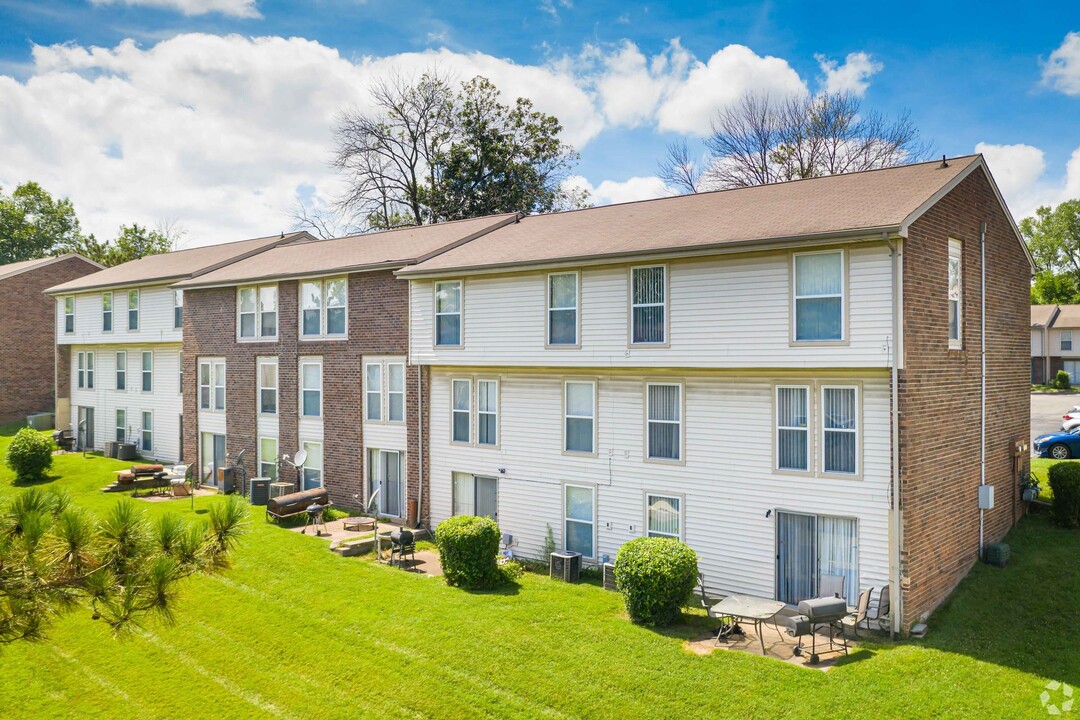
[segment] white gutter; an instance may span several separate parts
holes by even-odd
[[[890,346],[891,388],[891,434],[892,454],[889,520],[888,524],[889,538],[889,578],[891,613],[891,632],[894,637],[900,632],[903,614],[903,603],[901,563],[902,545],[902,515],[900,501],[900,427],[898,371],[901,360],[899,339],[901,330],[902,294],[900,289],[902,240],[889,241],[886,237],[886,242],[889,246],[892,265],[892,334]]]
[[[981,386],[980,413],[981,422],[980,427],[981,436],[980,443],[980,486],[986,485],[986,412],[987,390],[986,349],[986,222],[981,224],[980,237],[980,248],[981,258],[980,262],[981,282],[980,298],[981,306],[981,373],[980,382]],[[984,521],[985,511],[980,506],[979,515],[979,558],[983,558],[984,544]]]

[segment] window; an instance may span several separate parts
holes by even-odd
[[[1071,330],[1062,330],[1060,333],[1060,347],[1061,351],[1072,351],[1072,335]]]
[[[566,381],[564,388],[564,408],[565,412],[564,423],[564,450],[568,452],[577,452],[591,454],[595,452],[595,383],[588,381]]]
[[[795,317],[794,328],[795,342],[838,341],[843,339],[844,314],[843,275],[844,257],[842,251],[799,253],[794,256],[794,307]]]
[[[153,392],[153,355],[152,351],[142,351],[142,392]]]
[[[452,477],[452,512],[454,516],[465,515],[485,516],[497,521],[497,501],[498,483],[496,478],[475,476],[467,473],[453,472]]]
[[[115,412],[115,440],[118,442],[126,442],[126,410],[117,408]]]
[[[85,387],[85,352],[77,352],[77,369],[76,373],[77,377],[77,387],[81,389]]]
[[[382,421],[382,365],[378,363],[368,363],[366,367],[366,419],[370,421]]]
[[[198,379],[199,385],[199,408],[209,410],[211,407],[211,377],[212,367],[211,363],[205,362],[200,362],[199,367]]]
[[[94,389],[94,352],[79,352],[77,355],[77,388]]]
[[[498,382],[494,380],[478,380],[477,385],[477,444],[493,446],[498,445]]]
[[[631,270],[631,342],[635,344],[661,344],[665,342],[666,299],[665,266],[637,267]]]
[[[103,332],[111,332],[113,328],[113,292],[102,292],[102,328]]]
[[[463,443],[470,443],[471,384],[470,380],[452,380],[452,442]]]
[[[321,360],[308,358],[300,362],[301,386],[301,395],[302,417],[320,417],[322,413],[322,367]]]
[[[181,289],[173,289],[173,315],[174,329],[181,329],[183,325],[183,307],[184,291]]]
[[[777,469],[809,471],[808,452],[808,406],[809,388],[805,386],[781,386],[776,388],[777,455]]]
[[[405,505],[404,496],[405,488],[403,454],[398,451],[371,449],[368,454],[368,498],[372,497],[375,492],[380,491],[377,501],[379,513],[402,518]]]
[[[261,286],[258,290],[260,338],[272,338],[277,336],[277,309],[278,305],[277,286]]]
[[[259,438],[259,455],[258,459],[259,467],[259,476],[269,478],[273,481],[277,481],[277,472],[278,442],[276,438]]]
[[[199,406],[200,410],[217,411],[223,411],[225,407],[225,392],[226,370],[225,362],[220,360],[200,360],[199,365],[198,379],[199,383]]]
[[[277,413],[278,383],[278,364],[276,358],[259,358],[258,363],[259,391],[259,413],[272,415]]]
[[[962,245],[958,240],[949,239],[948,273],[948,307],[949,341],[950,349],[962,349]]]
[[[401,363],[388,363],[386,367],[388,383],[387,393],[388,397],[387,402],[388,422],[404,422],[405,365]]]
[[[301,282],[301,334],[305,337],[341,337],[346,335],[347,299],[347,278],[333,278],[329,279]]]
[[[322,487],[323,483],[323,451],[321,443],[311,442],[303,442],[302,446],[307,455],[303,469],[303,489],[306,490]]]
[[[139,318],[140,292],[138,289],[128,290],[128,330],[133,331],[139,329]]]
[[[435,344],[439,346],[456,346],[461,344],[461,328],[462,288],[461,281],[436,282],[435,289],[435,307],[436,333]]]
[[[239,332],[240,338],[256,338],[257,291],[254,287],[239,289]]]
[[[647,536],[652,537],[667,537],[681,540],[681,498],[675,496],[653,495],[649,493],[646,497],[647,509]]]
[[[184,374],[183,351],[177,353],[178,383],[178,394],[182,395],[183,393],[184,381],[183,383]]]
[[[858,393],[856,387],[834,387],[824,386],[822,390],[822,426],[823,430],[822,451],[822,471],[828,473],[857,474],[857,464],[858,428],[857,421]]]
[[[239,334],[240,339],[273,339],[277,337],[278,296],[278,289],[276,285],[241,287],[238,292]]]
[[[674,460],[681,460],[682,384],[655,384],[649,383],[647,387],[647,455],[649,459]]]
[[[594,488],[588,486],[564,485],[564,550],[578,553],[587,558],[594,557],[594,547],[595,505]]]
[[[64,330],[65,334],[70,334],[74,333],[75,319],[75,300],[73,296],[68,296],[64,298]]]
[[[578,323],[578,273],[560,273],[548,275],[548,345],[577,345]]]
[[[142,426],[141,449],[143,453],[153,452],[153,413],[150,411],[142,411]]]
[[[116,364],[115,368],[116,374],[116,390],[126,390],[127,351],[118,351],[116,354]]]
[[[226,406],[226,366],[224,362],[213,362],[213,404],[212,409],[216,411],[224,411]]]

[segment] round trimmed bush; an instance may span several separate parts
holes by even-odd
[[[435,530],[435,542],[440,555],[440,562],[448,585],[471,589],[485,589],[497,586],[502,580],[503,576],[498,567],[497,560],[501,532],[495,521],[487,517],[465,516],[455,516],[440,523]]]
[[[631,620],[637,623],[657,626],[670,624],[680,617],[682,607],[690,597],[697,582],[697,554],[688,545],[672,538],[642,537],[623,544],[617,555],[615,567],[616,584],[623,597]]]
[[[18,481],[27,482],[41,479],[47,470],[51,468],[53,459],[53,444],[46,436],[30,428],[23,428],[18,431],[8,447],[6,459],[7,464],[15,473]]]
[[[1065,527],[1073,528],[1080,525],[1080,463],[1069,461],[1058,463],[1050,467],[1048,474],[1049,484],[1053,494],[1052,503],[1052,515],[1056,523]]]

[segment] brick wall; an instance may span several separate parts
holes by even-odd
[[[29,413],[54,411],[54,384],[58,371],[66,371],[57,358],[54,368],[56,300],[42,293],[46,288],[97,272],[99,268],[78,257],[71,257],[0,281],[0,423],[24,420]],[[67,391],[66,382],[62,382],[63,390]],[[58,422],[66,424],[62,417]]]
[[[900,374],[900,446],[903,525],[902,572],[911,581],[904,593],[904,628],[923,619],[944,599],[978,559],[979,533],[978,487],[980,483],[980,225],[986,221],[987,367],[986,480],[995,486],[996,506],[985,514],[985,543],[1001,540],[1021,512],[1011,442],[1027,439],[1030,423],[1029,382],[1029,264],[985,176],[978,169],[911,226],[904,248],[904,286],[905,368]],[[963,350],[948,350],[947,275],[948,238],[963,241]]]
[[[197,366],[199,357],[224,357],[226,361],[226,393],[227,451],[232,457],[247,448],[248,468],[254,470],[257,456],[256,419],[256,359],[261,356],[278,357],[278,384],[279,452],[293,454],[298,446],[298,357],[321,356],[323,364],[323,471],[325,486],[336,505],[355,507],[366,497],[362,423],[363,392],[362,377],[364,355],[407,355],[408,332],[407,327],[408,305],[407,282],[396,279],[390,271],[349,275],[348,340],[299,341],[298,282],[285,280],[278,284],[278,340],[274,342],[236,342],[236,287],[197,289],[185,292],[184,335],[184,443],[187,462],[197,462],[198,444],[197,410],[198,390]],[[421,368],[406,366],[406,465],[407,501],[419,499],[421,478],[418,382]],[[426,491],[420,517],[428,518]],[[426,373],[423,402],[427,407]]]

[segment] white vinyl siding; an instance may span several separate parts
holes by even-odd
[[[564,386],[564,451],[575,453],[593,454],[595,450],[596,383],[591,381],[567,381]]]
[[[462,284],[459,280],[435,283],[435,333],[435,344],[441,346],[461,346],[462,319]]]
[[[113,329],[113,292],[102,292],[102,332],[107,333],[111,333]]]
[[[345,338],[347,331],[348,282],[345,277],[303,281],[300,286],[301,306],[301,338],[308,339]]]
[[[666,267],[662,265],[631,268],[631,308],[630,327],[631,344],[664,344],[667,339],[666,327],[667,315],[667,288]]]
[[[115,389],[121,391],[127,390],[127,385],[126,379],[127,373],[127,351],[117,351],[115,357]]]
[[[682,459],[682,385],[678,384],[648,383],[646,387],[647,405],[646,440],[648,459],[677,461]]]
[[[681,524],[681,507],[682,501],[680,497],[654,494],[646,494],[646,534],[651,537],[665,537],[682,540]]]
[[[578,316],[579,312],[578,293],[579,274],[575,272],[570,273],[554,273],[548,276],[548,314],[547,343],[553,346],[576,346],[578,342]]]
[[[302,417],[318,418],[322,416],[322,358],[303,358],[299,364],[301,394],[300,399]]]
[[[958,240],[949,239],[949,245],[947,286],[948,298],[948,311],[949,345],[950,349],[962,349],[963,295],[962,254],[962,244]]]
[[[809,471],[809,386],[777,386],[776,394],[776,468],[782,470]]]
[[[257,362],[259,389],[259,414],[276,415],[278,411],[278,363],[277,358],[259,358]]]
[[[794,291],[793,305],[794,317],[794,341],[801,342],[840,341],[844,339],[844,283],[844,251],[825,251],[827,252],[797,253],[793,255]]]
[[[127,329],[130,331],[136,331],[140,329],[140,289],[132,289],[127,292]]]
[[[138,305],[133,311],[139,322],[134,329],[128,330],[128,289],[111,290],[110,313],[106,312],[106,296],[102,291],[93,291],[57,299],[56,334],[57,343],[64,345],[97,345],[110,344],[129,347],[151,342],[165,344],[182,342],[182,329],[174,326],[174,291],[166,286],[149,286],[134,290]],[[65,332],[68,297],[70,301],[72,332]],[[106,320],[111,313],[111,322]]]

